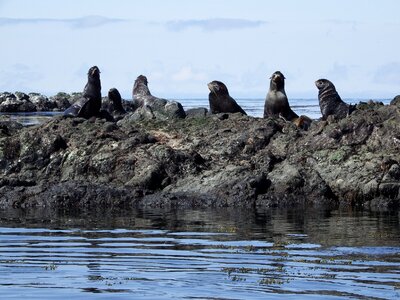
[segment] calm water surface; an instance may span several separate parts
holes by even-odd
[[[400,299],[400,220],[398,212],[307,211],[289,210],[242,211],[237,209],[183,210],[153,210],[149,209],[117,212],[67,213],[43,211],[0,211],[0,299],[276,299]]]

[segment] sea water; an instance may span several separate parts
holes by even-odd
[[[226,299],[400,299],[400,220],[398,212],[385,212],[329,211],[270,209],[266,210],[214,209],[197,210],[161,210],[157,209],[91,212],[7,211],[0,211],[0,299]]]
[[[0,113],[0,115],[8,115],[11,119],[19,122],[26,126],[37,125],[42,123],[52,118],[53,116],[62,114],[62,112],[33,112],[31,113]],[[290,101],[291,109],[299,115],[305,115],[313,119],[318,119],[322,116],[319,108],[318,99],[291,99]],[[264,105],[265,99],[258,98],[249,98],[245,99],[237,99],[238,104],[246,111],[248,115],[256,117],[263,117]],[[175,100],[181,103],[185,110],[192,108],[201,107],[209,108],[208,98],[199,98],[197,99],[177,99]],[[356,104],[366,100],[358,99],[344,99],[345,102],[352,104]],[[389,105],[391,99],[380,99],[374,101],[379,101]]]

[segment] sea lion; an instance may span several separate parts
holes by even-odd
[[[139,75],[135,81],[133,87],[132,98],[135,103],[135,108],[137,108],[142,107],[144,102],[146,98],[151,96],[151,94],[148,87],[148,82],[147,77],[143,75]]]
[[[326,79],[320,79],[314,82],[319,91],[318,94],[319,104],[323,120],[326,120],[329,115],[333,115],[336,119],[340,119],[344,118],[349,115],[355,110],[355,106],[345,103],[341,98],[337,92],[335,87],[333,83]]]
[[[287,96],[284,88],[285,82],[285,76],[279,71],[275,71],[270,78],[270,87],[266,97],[264,108],[264,118],[271,117],[282,117],[287,120],[290,121],[299,117],[294,111],[290,108]]]
[[[209,95],[209,99],[210,111],[212,114],[223,113],[235,113],[239,112],[245,115],[247,115],[246,113],[229,94],[228,90],[225,84],[219,81],[213,81],[207,84],[210,91]]]
[[[88,81],[84,88],[82,96],[77,101],[64,111],[64,116],[81,117],[88,119],[94,116],[98,116],[101,106],[101,94],[100,71],[97,66],[94,66],[89,69],[88,74]]]
[[[140,74],[135,81],[133,88],[132,97],[134,102],[135,110],[137,110],[140,108],[144,111],[153,115],[155,118],[157,114],[160,118],[162,114],[165,118],[185,118],[186,116],[185,112],[182,106],[179,102],[156,97],[151,94],[148,85],[148,81],[146,76]]]
[[[284,119],[284,120],[293,122],[297,127],[307,130],[309,127],[312,121],[309,117],[302,115],[299,117],[290,107],[284,86],[285,84],[285,76],[279,71],[275,71],[270,78],[270,87],[266,97],[264,108],[264,118],[271,117],[278,117]]]
[[[121,96],[119,92],[116,88],[111,88],[108,93],[109,105],[106,110],[115,118],[121,118],[126,112],[122,105],[122,100]]]

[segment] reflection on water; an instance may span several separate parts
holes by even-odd
[[[395,299],[400,297],[400,226],[398,213],[338,212],[304,212],[297,210],[255,211],[243,211],[231,209],[205,210],[142,210],[111,212],[71,213],[56,213],[48,211],[0,211],[0,293],[6,299],[19,299],[28,295],[29,299],[69,298],[142,299],[308,299],[314,297],[318,299]]]
[[[27,113],[0,113],[0,117],[2,115],[9,116],[10,120],[18,122],[25,126],[31,126],[41,124],[49,120],[54,116],[62,114],[62,112],[31,112]]]

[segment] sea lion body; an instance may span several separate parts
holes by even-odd
[[[100,71],[97,66],[94,66],[89,69],[88,74],[88,81],[84,88],[82,96],[77,101],[64,111],[64,116],[81,117],[88,119],[94,116],[98,116],[101,106],[101,92]]]
[[[134,109],[136,109],[143,106],[144,103],[146,99],[153,97],[150,92],[148,86],[148,81],[145,75],[139,75],[135,81],[134,84],[132,94],[132,98],[134,102]]]
[[[134,110],[138,110],[140,108],[147,111],[149,113],[153,114],[158,112],[159,113],[167,115],[170,117],[185,118],[186,116],[185,112],[182,106],[179,102],[156,97],[152,95],[148,87],[148,81],[145,75],[139,75],[135,81],[133,89],[132,96],[134,103]]]
[[[329,115],[333,116],[337,119],[341,119],[346,117],[354,111],[355,107],[344,102],[341,98],[337,92],[335,87],[333,83],[326,79],[318,79],[315,83],[319,91],[318,95],[319,103],[320,108],[323,120],[326,120]]]
[[[118,118],[123,116],[126,112],[122,105],[122,98],[119,92],[116,88],[111,88],[108,93],[109,105],[109,107],[107,107],[107,111],[115,118]]]
[[[270,79],[270,87],[266,97],[264,108],[264,118],[273,117],[277,118],[281,118],[287,121],[292,122],[298,127],[307,131],[313,121],[309,117],[302,115],[299,117],[290,107],[288,99],[285,90],[284,86],[285,82],[285,76],[279,71],[275,71],[272,75]]]
[[[285,76],[279,71],[277,71],[272,74],[270,82],[270,87],[266,97],[264,108],[264,118],[271,117],[282,117],[286,120],[291,121],[299,117],[290,107],[286,93],[284,88],[284,84]]]
[[[239,112],[245,115],[247,115],[246,113],[234,99],[230,96],[227,88],[223,82],[217,81],[213,81],[207,84],[210,91],[209,95],[209,99],[210,111],[212,114],[223,113],[235,113]]]

